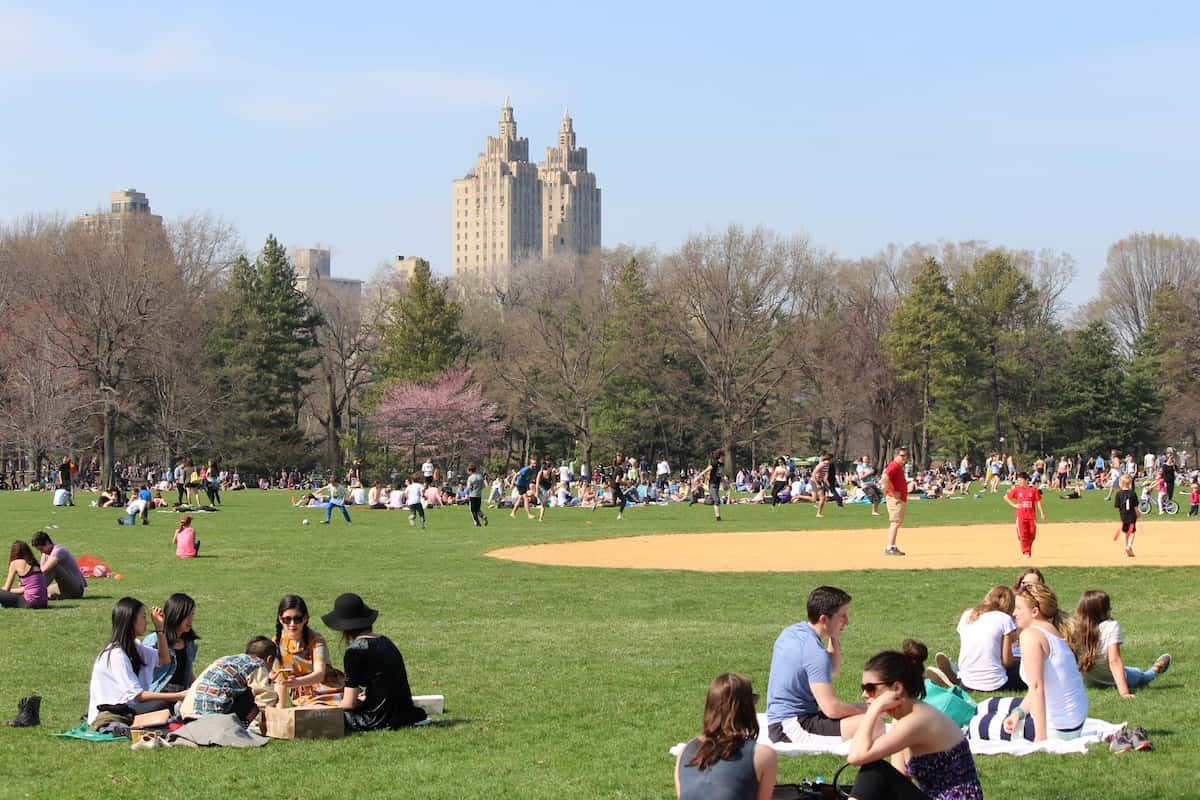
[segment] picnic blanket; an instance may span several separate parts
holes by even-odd
[[[243,727],[235,714],[214,714],[203,716],[184,725],[166,736],[166,745],[173,746],[204,747],[213,746],[245,748],[250,747],[260,747],[268,743],[269,739],[252,732]]]
[[[1083,754],[1088,752],[1089,746],[1106,739],[1126,726],[1125,722],[1114,724],[1099,719],[1087,718],[1079,738],[1071,740],[1048,739],[1040,742],[1024,740],[987,740],[968,737],[969,746],[973,755],[1008,755],[1021,756],[1034,753],[1069,754]],[[848,754],[850,743],[837,737],[808,734],[803,740],[789,743],[771,743],[768,736],[766,714],[757,714],[760,730],[757,743],[772,747],[781,755],[797,756],[801,755],[830,754],[844,756]],[[670,748],[670,755],[678,757],[687,743],[680,743]]]
[[[50,734],[56,737],[81,739],[83,740],[97,742],[120,741],[128,741],[128,736],[120,736],[109,733],[102,733],[90,731],[87,724],[83,724],[78,727],[64,732]]]
[[[797,741],[774,743],[770,741],[768,734],[768,723],[765,714],[757,714],[760,731],[757,743],[763,745],[770,746],[782,755],[799,755],[832,754],[844,756],[849,752],[850,743],[837,736],[822,736],[806,733],[803,738]],[[687,743],[679,743],[670,749],[671,755],[678,757]]]

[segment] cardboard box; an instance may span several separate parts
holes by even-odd
[[[266,735],[271,738],[280,739],[340,738],[344,735],[345,727],[343,712],[341,708],[325,706],[302,706],[285,708],[267,707],[265,713],[267,726]]]
[[[415,705],[425,710],[427,714],[440,714],[444,713],[444,696],[440,695],[414,695],[412,699]]]

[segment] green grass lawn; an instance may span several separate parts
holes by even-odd
[[[544,524],[493,512],[491,527],[475,530],[464,507],[430,511],[428,530],[412,529],[402,512],[353,511],[355,524],[300,525],[324,512],[290,508],[287,493],[231,492],[221,513],[196,517],[203,558],[178,561],[171,544],[175,515],[151,514],[151,527],[117,527],[118,512],[81,507],[52,509],[49,494],[3,493],[0,502],[9,542],[43,528],[77,555],[89,552],[106,559],[125,580],[93,580],[86,599],[56,603],[47,611],[0,611],[0,720],[15,715],[17,698],[35,691],[43,696],[41,729],[0,729],[0,797],[342,797],[664,798],[673,796],[669,746],[698,732],[707,683],[722,670],[744,671],[765,695],[772,643],[782,627],[802,618],[807,591],[823,582],[840,586],[855,596],[838,693],[853,699],[866,658],[911,636],[955,654],[957,617],[996,583],[1012,583],[1014,570],[890,571],[771,574],[727,574],[548,567],[493,560],[482,554],[497,546],[662,532],[697,532],[717,529],[706,506],[631,509],[620,523],[612,511],[549,510]],[[436,727],[315,742],[276,742],[255,751],[130,751],[127,745],[58,740],[47,734],[76,726],[86,705],[91,664],[108,635],[111,605],[124,594],[158,606],[174,591],[188,592],[198,603],[195,628],[202,637],[197,669],[217,657],[241,651],[250,635],[273,633],[274,610],[282,593],[300,593],[316,619],[343,591],[356,591],[382,612],[375,629],[393,638],[406,657],[415,694],[444,693],[447,712]],[[1067,607],[1087,588],[1107,589],[1126,634],[1125,661],[1143,667],[1165,650],[1177,658],[1172,671],[1132,700],[1090,689],[1091,716],[1142,724],[1154,740],[1156,752],[1114,755],[1097,747],[1089,756],[980,757],[978,765],[986,792],[992,798],[1192,798],[1200,793],[1189,777],[1200,771],[1200,738],[1184,687],[1200,655],[1195,624],[1200,608],[1194,589],[1200,569],[1126,566],[1110,569],[1056,569],[1046,576]],[[911,504],[908,526],[1011,521],[999,495]],[[719,530],[816,529],[811,505],[773,511],[764,507],[731,507]],[[1100,492],[1076,501],[1046,500],[1050,521],[1114,519]],[[839,763],[832,757],[781,758],[780,781],[832,775]],[[887,525],[863,506],[827,510],[821,529]],[[814,538],[814,547],[836,547],[833,536]],[[1186,508],[1172,523],[1200,527],[1186,518]],[[341,649],[327,630],[339,666]]]

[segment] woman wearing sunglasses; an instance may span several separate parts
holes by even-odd
[[[747,677],[736,673],[724,673],[715,678],[708,689],[701,735],[689,741],[677,760],[675,774],[676,793],[680,800],[700,800],[704,798],[728,798],[732,800],[769,800],[775,788],[777,769],[777,754],[771,747],[756,745],[759,729],[755,709],[757,698]]]
[[[323,636],[309,627],[309,613],[303,598],[290,594],[281,598],[277,613],[275,642],[280,651],[279,668],[289,676],[283,681],[292,702],[298,705],[337,705],[342,695],[344,677],[340,671],[329,665],[328,647]]]
[[[903,652],[884,651],[871,658],[864,667],[862,693],[869,704],[865,717],[852,738],[848,762],[861,768],[850,795],[858,800],[880,800],[887,798],[922,800],[982,800],[983,794],[968,743],[958,725],[942,712],[924,703],[924,662],[928,654],[925,644],[907,639],[902,646]],[[882,735],[875,735],[885,714],[893,719],[895,723]]]

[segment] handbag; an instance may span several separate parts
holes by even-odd
[[[960,727],[969,724],[975,713],[976,703],[962,687],[956,686],[948,689],[927,679],[924,681],[926,694],[923,701],[947,715]]]

